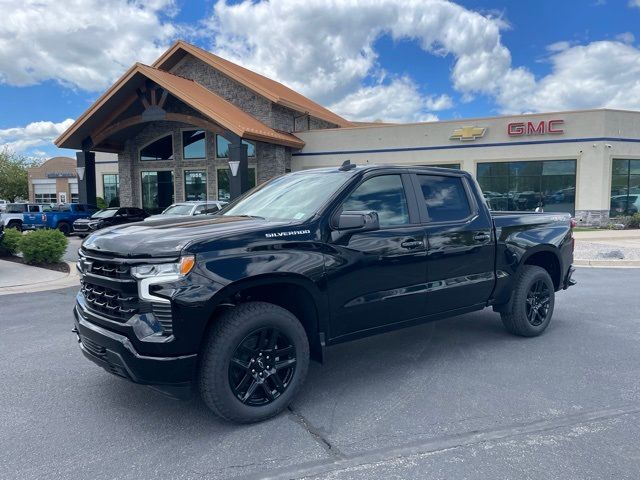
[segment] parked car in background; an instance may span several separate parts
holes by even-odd
[[[68,236],[72,231],[74,221],[81,218],[86,218],[92,215],[98,208],[93,205],[72,203],[74,204],[62,204],[54,205],[49,208],[44,209],[41,214],[34,213],[30,212],[23,215],[23,229],[37,229],[44,228],[57,229]]]
[[[73,232],[79,236],[84,237],[95,231],[106,227],[141,221],[150,215],[140,208],[130,207],[113,207],[100,210],[94,213],[88,218],[83,218],[76,220],[73,224]]]
[[[4,212],[6,209],[7,204],[9,203],[11,203],[6,200],[0,199],[0,212]]]
[[[47,204],[23,203],[11,203],[6,205],[5,210],[0,215],[0,220],[3,225],[8,228],[15,228],[21,231],[25,228],[24,221],[25,215],[37,215],[51,208],[51,206]]]
[[[178,217],[206,214],[212,214],[218,212],[228,202],[220,201],[189,201],[183,202],[175,203],[166,208],[161,214],[158,214],[147,217],[145,220],[165,219],[170,216],[180,216]]]
[[[610,208],[610,216],[613,217],[623,215],[633,215],[640,211],[640,195],[617,195],[611,197]]]

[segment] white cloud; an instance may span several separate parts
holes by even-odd
[[[536,81],[529,72],[511,73],[505,80],[498,100],[505,112],[544,111],[600,107],[631,109],[640,109],[640,50],[630,45],[611,41],[601,41],[569,48],[550,57],[552,72]]]
[[[453,99],[449,96],[445,94],[442,94],[438,96],[433,96],[426,98],[425,105],[428,110],[436,111],[445,110],[451,109],[454,105]]]
[[[425,111],[425,101],[421,96],[414,82],[405,77],[392,80],[389,84],[380,84],[360,88],[329,107],[332,110],[341,114],[347,118],[354,120],[369,121],[381,120],[386,122],[431,121],[437,120],[436,116]]]
[[[640,8],[640,0],[629,0],[629,6],[631,7],[635,7]]]
[[[173,0],[112,0],[108,1],[92,0],[0,0],[3,19],[0,23],[0,83],[21,86],[36,84],[48,80],[54,80],[63,84],[91,91],[103,90],[136,61],[149,62],[158,57],[177,33],[177,28],[169,21],[163,21],[163,17],[170,16],[176,12]]]
[[[386,76],[379,63],[374,41],[386,34],[397,40],[415,40],[429,55],[451,55],[454,60],[452,75],[454,87],[462,92],[491,93],[498,89],[498,79],[509,70],[511,54],[500,42],[500,30],[505,24],[499,19],[486,17],[444,0],[307,0],[302,4],[295,0],[275,0],[268,2],[245,1],[231,5],[221,1],[216,3],[213,14],[206,23],[212,32],[214,52],[280,81],[323,104],[331,105],[362,104],[362,99],[378,98],[380,103],[377,108],[357,109],[381,118],[390,108],[387,104],[395,100],[379,95],[383,91],[396,91],[405,83],[388,77],[377,87],[362,87],[363,81],[370,77]],[[425,107],[446,105],[445,97],[416,96],[410,91],[403,98],[413,97],[417,103],[408,106],[403,118],[409,120],[423,115]],[[439,105],[432,98],[441,98]]]
[[[561,41],[550,44],[546,47],[547,51],[553,52],[557,52],[562,51],[567,49],[571,46],[570,42],[566,41]]]
[[[629,44],[633,44],[635,41],[635,37],[633,33],[629,32],[624,32],[615,36],[616,40],[617,40],[623,43]]]
[[[33,148],[36,147],[53,147],[53,141],[73,123],[73,119],[67,119],[61,122],[57,123],[49,121],[39,121],[30,123],[23,127],[16,127],[5,129],[0,129],[0,150],[5,149],[19,154],[42,157],[45,154],[42,148]]]

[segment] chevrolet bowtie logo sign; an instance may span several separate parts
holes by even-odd
[[[485,127],[469,126],[464,127],[455,129],[450,137],[451,140],[472,141],[478,138],[482,138],[487,130]]]

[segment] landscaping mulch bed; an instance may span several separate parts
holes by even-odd
[[[30,264],[25,264],[23,257],[13,256],[9,256],[5,257],[0,257],[0,259],[13,262],[31,266],[57,271],[65,273],[69,273],[70,271],[69,265],[65,262],[54,263],[36,264],[38,265]]]

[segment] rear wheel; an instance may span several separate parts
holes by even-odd
[[[13,228],[19,231],[22,231],[22,222],[13,220],[15,221],[10,221],[6,226],[6,228]]]
[[[62,222],[58,224],[58,230],[64,234],[66,236],[68,236],[71,232],[71,227],[68,223],[64,222]]]
[[[544,332],[550,322],[554,308],[555,291],[553,282],[547,271],[540,267],[526,264],[519,273],[508,310],[501,313],[501,318],[506,329],[511,333],[516,335],[530,337],[539,335]]]
[[[243,423],[260,421],[276,415],[286,408],[298,392],[306,376],[309,360],[309,347],[305,330],[295,316],[283,308],[265,302],[249,302],[235,307],[221,315],[210,330],[202,355],[199,377],[200,390],[203,400],[216,414],[227,420]]]

